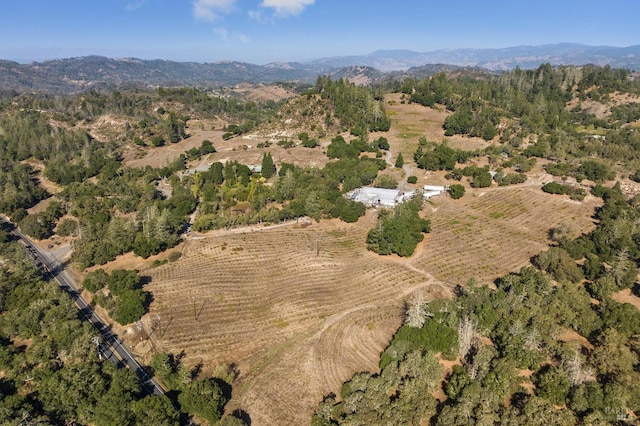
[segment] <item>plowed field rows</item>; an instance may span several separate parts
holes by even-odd
[[[157,348],[175,353],[185,351],[187,364],[203,363],[205,370],[223,362],[238,364],[240,375],[230,407],[238,406],[248,411],[256,424],[280,424],[303,423],[309,418],[314,404],[329,390],[339,391],[340,384],[356,371],[375,369],[379,355],[400,323],[403,300],[417,288],[428,287],[440,298],[448,292],[431,277],[409,265],[365,251],[364,242],[368,226],[349,225],[336,221],[324,221],[309,227],[291,227],[211,237],[189,241],[180,261],[145,271],[153,280],[146,288],[153,293],[154,299],[147,322],[161,316],[155,338]]]
[[[437,278],[448,283],[464,283],[472,277],[482,284],[487,284],[508,272],[516,270],[528,263],[530,257],[545,249],[549,242],[547,238],[549,229],[565,223],[578,234],[593,227],[591,219],[597,200],[590,196],[582,202],[574,202],[565,197],[551,196],[542,192],[538,186],[496,188],[481,192],[471,192],[458,201],[442,196],[435,199],[435,212],[431,214],[433,232],[427,236],[427,241],[419,258],[412,261],[415,265],[432,273]]]
[[[481,283],[489,283],[499,276],[527,264],[530,257],[546,247],[548,229],[567,223],[577,232],[588,230],[592,225],[591,217],[596,202],[591,197],[580,203],[542,193],[538,186],[525,186],[472,191],[458,201],[441,195],[425,206],[425,216],[432,221],[432,230],[413,258],[381,257],[365,250],[366,233],[374,222],[369,217],[351,225],[336,221],[323,221],[308,227],[292,226],[205,237],[187,242],[179,261],[143,272],[153,278],[147,288],[154,297],[147,323],[160,316],[155,342],[157,349],[176,353],[184,351],[188,365],[202,363],[205,373],[219,363],[237,363],[240,373],[229,409],[241,408],[247,411],[255,424],[305,424],[317,403],[328,392],[338,393],[342,382],[359,370],[376,371],[380,353],[401,321],[403,302],[414,290],[428,288],[432,297],[447,296],[452,284],[464,284],[471,276]]]

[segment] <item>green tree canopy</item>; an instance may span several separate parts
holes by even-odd
[[[268,179],[272,177],[276,172],[276,167],[274,163],[270,152],[268,152],[263,154],[262,163],[262,171],[261,173],[264,178]]]

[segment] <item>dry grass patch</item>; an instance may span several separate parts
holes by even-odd
[[[299,96],[297,94],[281,86],[277,85],[254,84],[246,83],[242,83],[230,89],[229,90],[240,98],[246,101],[262,102],[269,101],[273,101],[277,102],[286,99]]]
[[[453,148],[465,150],[474,150],[486,148],[490,144],[480,138],[474,138],[457,135],[445,138],[443,124],[446,117],[451,114],[443,106],[439,108],[431,108],[416,104],[401,103],[401,94],[394,93],[385,96],[385,107],[392,120],[392,126],[389,132],[380,135],[388,138],[394,154],[402,151],[405,161],[412,161],[413,155],[417,148],[420,137],[424,136],[428,141],[439,142],[445,140]],[[376,133],[372,138],[379,137]]]
[[[128,146],[123,155],[125,165],[132,167],[143,167],[147,166],[158,167],[163,167],[169,164],[191,148],[197,148],[201,146],[202,142],[206,139],[210,141],[217,150],[219,145],[221,145],[223,130],[202,130],[211,127],[198,124],[195,128],[187,127],[186,132],[192,136],[175,144],[169,142],[165,145],[161,147],[149,147],[143,148],[132,145]]]
[[[204,157],[199,160],[188,165],[190,167],[195,167],[201,165],[209,165],[215,162],[237,161],[242,164],[260,165],[264,152],[271,152],[275,163],[287,162],[300,166],[312,166],[322,168],[328,160],[322,147],[311,148],[297,147],[285,149],[273,142],[269,147],[258,148],[257,145],[265,142],[270,137],[262,137],[255,135],[247,135],[243,137],[236,137],[226,140],[222,138],[224,130],[209,130],[212,124],[199,122],[193,123],[189,121],[190,127],[186,130],[192,136],[176,144],[167,144],[161,147],[150,147],[144,148],[129,146],[124,155],[126,165],[133,167],[143,167],[147,166],[158,167],[166,166],[190,149],[200,147],[204,140],[209,140],[215,148],[217,152]],[[223,128],[217,122],[216,129]],[[323,145],[329,145],[327,140]]]

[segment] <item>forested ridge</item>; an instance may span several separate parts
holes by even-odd
[[[620,289],[637,289],[638,240],[638,200],[626,194],[616,180],[640,181],[638,118],[640,86],[625,70],[587,66],[553,68],[546,64],[535,70],[516,70],[497,75],[450,77],[443,73],[424,80],[412,79],[370,88],[324,77],[293,102],[248,102],[191,88],[159,88],[155,90],[89,91],[72,96],[5,93],[0,103],[0,211],[32,238],[70,237],[73,243],[72,263],[87,274],[83,286],[114,320],[125,325],[139,320],[148,310],[151,298],[138,271],[95,269],[130,251],[144,259],[165,252],[175,262],[181,253],[170,251],[190,233],[307,217],[317,221],[330,218],[356,223],[367,209],[344,195],[364,185],[395,189],[408,156],[396,155],[394,169],[388,166],[389,142],[383,135],[393,125],[384,103],[386,90],[401,91],[404,101],[445,111],[444,136],[478,137],[487,142],[487,148],[472,150],[454,148],[445,140],[416,139],[412,160],[420,169],[443,173],[452,198],[460,199],[468,190],[524,183],[538,161],[555,180],[542,185],[540,191],[581,201],[588,194],[603,198],[594,232],[571,239],[561,229],[553,230],[555,244],[532,259],[532,266],[501,278],[494,289],[461,283],[455,300],[426,302],[421,296],[408,302],[407,320],[382,355],[379,374],[360,373],[344,386],[341,395],[327,396],[312,420],[318,424],[351,423],[463,424],[488,422],[557,424],[613,422],[638,414],[638,310],[611,298]],[[143,404],[150,404],[173,421],[190,414],[213,423],[221,417],[232,380],[200,380],[180,363],[179,355],[157,354],[151,367],[172,391],[172,400],[142,396],[135,384],[117,388],[120,372],[98,361],[87,343],[92,331],[79,321],[69,299],[22,258],[14,242],[3,243],[1,327],[5,344],[3,414],[8,421],[25,412],[52,423],[72,419],[81,424],[101,424],[102,404],[130,406],[121,424],[145,424]],[[257,143],[265,151],[259,168],[233,160],[213,162],[206,171],[188,169],[217,150],[208,139],[161,167],[133,167],[125,164],[123,153],[128,145],[149,152],[167,145],[178,147],[190,137],[187,123],[192,119],[224,121],[223,138],[229,140],[286,121],[293,107],[302,125],[294,138],[286,137]],[[412,200],[380,214],[363,245],[381,255],[410,256],[431,227],[420,192]],[[44,386],[64,378],[80,367],[91,370],[86,377],[97,382],[96,391],[64,407]],[[283,149],[303,149],[324,159],[323,167],[275,161],[268,148],[274,144]],[[98,136],[90,129],[106,117],[126,118],[122,129]],[[78,343],[57,341],[56,328],[78,326]],[[60,188],[53,196],[38,182],[43,177]],[[443,377],[442,359],[454,360],[457,365]],[[37,213],[26,211],[45,199],[49,205]],[[607,114],[594,114],[591,106],[607,104]],[[53,326],[46,317],[57,312],[64,317]],[[403,185],[416,185],[417,176],[405,176]],[[171,187],[169,194],[158,191],[159,181]],[[566,333],[576,333],[581,339],[565,339]],[[440,387],[446,397],[432,398]],[[36,347],[41,353],[26,361]],[[215,400],[202,402],[205,393]]]

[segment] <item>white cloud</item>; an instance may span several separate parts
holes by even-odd
[[[220,19],[222,14],[230,13],[234,8],[235,0],[196,0],[192,1],[194,16],[198,19],[209,21],[214,21]]]
[[[214,27],[212,29],[215,34],[223,40],[221,41],[227,42],[229,37],[229,33],[227,29],[220,27]]]
[[[231,41],[238,41],[242,43],[249,43],[250,41],[249,37],[241,33],[229,32],[226,28],[220,27],[213,27],[212,30],[224,43]]]
[[[271,8],[275,9],[276,14],[282,16],[296,15],[302,12],[304,9],[306,7],[314,4],[315,0],[262,0],[261,6],[267,8]]]
[[[258,10],[249,10],[248,12],[248,16],[252,19],[262,24],[265,24],[274,23],[274,22],[273,18],[265,15],[262,11]]]
[[[133,11],[138,9],[142,7],[147,1],[148,0],[138,0],[134,1],[130,1],[125,7],[125,10],[128,11]]]

